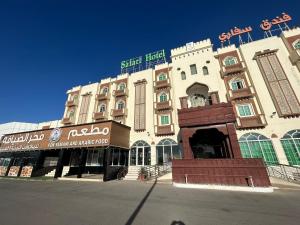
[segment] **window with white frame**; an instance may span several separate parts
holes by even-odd
[[[293,44],[294,48],[296,49],[300,49],[300,39],[296,40]]]
[[[71,99],[74,103],[78,103],[78,95],[73,95]]]
[[[237,105],[238,112],[240,117],[249,117],[254,115],[253,109],[251,104],[239,104],[241,105]]]
[[[209,67],[206,66],[202,67],[203,76],[204,75],[208,75],[209,73],[208,68]]]
[[[183,70],[181,73],[181,78],[182,80],[186,80],[186,74]]]
[[[197,69],[196,64],[194,64],[190,65],[191,76],[192,75],[198,74],[197,73]]]
[[[68,115],[68,117],[72,122],[74,119],[75,113],[73,109],[69,111],[67,115]]]
[[[118,86],[118,90],[125,90],[126,86],[125,83],[120,83]]]
[[[108,92],[108,87],[104,87],[101,92],[103,94],[107,94]]]
[[[158,75],[158,80],[161,81],[166,80],[167,79],[167,75],[164,73],[162,73]]]
[[[236,90],[243,89],[245,87],[244,82],[242,79],[235,79],[230,82],[231,89],[235,91]]]
[[[238,63],[236,62],[238,62],[236,57],[230,56],[229,56],[225,57],[225,59],[223,60],[223,64],[226,66],[228,66],[233,65]]]
[[[125,102],[122,100],[121,100],[117,102],[116,107],[118,109],[124,109],[125,107]]]
[[[164,102],[168,100],[168,97],[166,93],[164,92],[162,92],[159,97],[159,102]]]
[[[170,123],[170,119],[169,115],[161,115],[160,118],[160,125],[169,125]]]
[[[99,112],[105,112],[106,110],[106,105],[102,103],[102,104],[99,105]]]

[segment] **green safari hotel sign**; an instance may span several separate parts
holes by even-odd
[[[121,64],[121,70],[128,69],[133,67],[140,66],[145,62],[147,64],[151,63],[155,64],[155,62],[164,61],[165,61],[165,52],[164,50],[160,50],[155,52],[146,54],[143,58],[142,56],[137,57],[122,61]]]

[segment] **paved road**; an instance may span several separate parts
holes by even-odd
[[[179,189],[166,184],[150,184],[134,182],[117,181],[105,183],[98,183],[59,181],[27,181],[0,179],[0,224],[7,225],[128,225],[132,224],[143,225],[189,225],[193,224],[198,225],[269,225],[287,225],[300,224],[300,190],[278,190],[271,194],[216,191],[184,189]]]

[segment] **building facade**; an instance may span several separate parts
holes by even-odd
[[[300,114],[300,74],[299,69],[300,41],[300,29],[296,28],[288,31],[284,31],[280,37],[275,36],[244,44],[237,47],[233,45],[213,50],[213,46],[209,39],[179,47],[171,50],[171,63],[158,65],[153,69],[144,70],[135,73],[118,75],[117,77],[104,79],[97,83],[72,88],[67,92],[68,97],[62,122],[64,125],[84,123],[111,119],[131,127],[130,140],[130,165],[144,165],[155,164],[169,161],[173,158],[181,158],[183,154],[179,136],[178,109],[211,105],[223,102],[232,102],[236,120],[236,131],[243,157],[252,158],[261,157],[269,164],[277,163],[295,165],[300,165],[299,156],[300,148],[299,144]],[[139,143],[144,143],[140,147]]]
[[[128,146],[124,140],[122,146],[111,145],[119,148],[117,157],[114,150],[109,150],[105,156],[91,150],[88,143],[85,150],[77,153],[79,178],[83,172],[85,166],[101,166],[105,161],[104,171],[115,162],[120,166],[120,158],[127,158],[122,161],[122,166],[141,166],[169,164],[173,161],[177,166],[177,159],[240,159],[236,161],[230,161],[228,166],[247,164],[257,166],[259,172],[263,166],[258,161],[252,160],[246,161],[241,158],[262,158],[267,165],[284,164],[295,166],[300,165],[300,37],[300,27],[285,31],[279,36],[274,36],[236,46],[232,45],[214,50],[213,45],[209,39],[185,45],[171,50],[171,62],[159,64],[152,68],[131,73],[127,73],[103,79],[96,83],[74,87],[67,91],[67,97],[63,117],[58,124],[45,124],[40,129],[44,130],[58,128],[85,126],[87,124],[100,124],[112,121],[121,124],[129,131]],[[65,159],[66,150],[60,151],[57,147],[57,152],[47,156],[56,158],[55,162],[61,166],[55,176],[61,176],[63,167],[72,164],[73,153]],[[9,157],[9,149],[1,144],[1,151]],[[117,132],[112,139],[122,138],[122,134]],[[82,135],[86,135],[87,128],[81,128]],[[268,181],[261,181],[260,186],[268,185]],[[129,148],[128,154],[120,153]],[[182,180],[182,175],[174,179]],[[219,163],[210,160],[210,164]],[[88,172],[96,172],[90,168]],[[257,171],[252,171],[249,176]],[[100,143],[97,147],[103,147]]]

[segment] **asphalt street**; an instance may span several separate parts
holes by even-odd
[[[277,190],[273,193],[254,193],[185,189],[176,188],[168,184],[144,183],[139,182],[115,181],[104,183],[68,181],[35,181],[0,179],[0,225],[128,225],[132,224],[143,225],[181,225],[186,224],[207,225],[269,225],[300,225],[300,190],[289,189]]]

